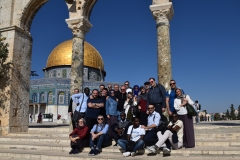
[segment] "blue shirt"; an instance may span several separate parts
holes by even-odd
[[[91,130],[90,134],[91,133],[97,132],[101,132],[105,134],[108,132],[109,125],[107,124],[95,124]]]
[[[106,113],[104,114],[108,115],[117,116],[118,114],[117,107],[117,103],[118,105],[117,101],[109,97],[107,101],[106,102],[106,107],[105,105],[106,111]]]
[[[80,112],[86,112],[87,108],[87,104],[88,96],[84,93],[78,93],[80,94],[75,94],[71,96],[72,100],[77,104],[78,103],[80,104],[76,107],[76,111],[79,111],[81,103],[82,103],[81,109]],[[82,101],[83,99],[83,103]]]
[[[146,126],[152,126],[150,125],[155,124],[157,127],[159,125],[160,119],[161,117],[159,113],[155,111],[151,114],[149,114],[148,119],[148,125]],[[150,129],[148,130],[150,130],[154,129],[152,128]]]
[[[172,90],[168,90],[166,93],[166,98],[169,98],[169,107],[171,112],[174,112],[175,111],[174,104],[174,99],[176,98],[175,89],[170,89]],[[184,93],[184,91],[182,90],[183,95]]]

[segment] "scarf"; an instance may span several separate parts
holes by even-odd
[[[142,94],[142,93],[138,96],[137,100],[138,104],[141,98],[146,101],[148,96],[147,93]]]

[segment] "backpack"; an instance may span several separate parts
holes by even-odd
[[[199,110],[201,110],[201,105],[199,103]]]

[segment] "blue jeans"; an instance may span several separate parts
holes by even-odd
[[[118,142],[117,142],[124,151],[125,153],[127,150],[128,141],[127,140],[119,139]],[[135,152],[140,149],[143,149],[144,145],[144,141],[143,140],[139,140],[135,145],[132,152]]]
[[[102,148],[102,144],[105,137],[105,134],[103,134],[101,135],[97,138],[96,137],[93,141],[92,138],[92,134],[90,137],[90,148],[94,148],[94,143],[98,144],[95,146],[99,149]]]

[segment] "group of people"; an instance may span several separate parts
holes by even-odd
[[[75,89],[70,101],[68,113],[69,112],[72,118],[73,131],[69,136],[71,143],[71,149],[70,154],[75,154],[80,152],[85,147],[90,146],[91,149],[88,155],[96,155],[100,153],[102,147],[110,146],[113,139],[117,143],[112,146],[120,146],[124,156],[135,156],[137,152],[145,147],[151,152],[155,153],[162,150],[164,154],[170,154],[171,149],[178,149],[183,147],[187,148],[191,148],[195,147],[195,142],[192,116],[187,113],[186,105],[187,103],[193,106],[194,104],[189,95],[185,95],[181,88],[176,87],[176,80],[170,80],[171,89],[167,91],[161,84],[157,84],[154,78],[149,78],[149,81],[144,83],[144,85],[140,87],[136,85],[131,89],[129,81],[127,81],[119,88],[117,84],[113,86],[108,85],[106,89],[104,85],[99,85],[99,89],[93,89],[90,95],[90,89],[86,87],[83,93],[79,93],[79,89]],[[162,113],[168,111],[169,119]]]

